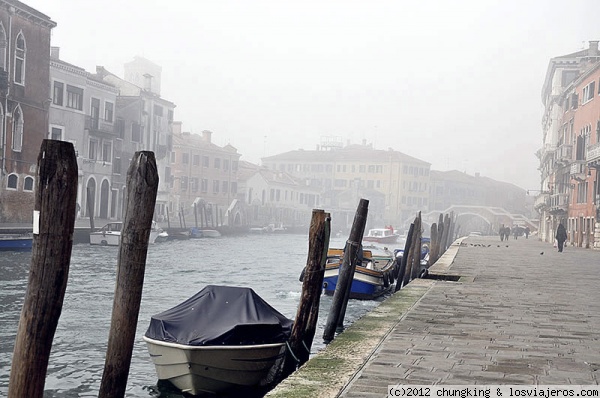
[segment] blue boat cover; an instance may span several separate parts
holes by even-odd
[[[272,307],[250,288],[209,285],[189,299],[170,309],[151,317],[151,321],[145,336],[151,339],[193,346],[218,345],[247,345],[281,343],[289,339],[293,322]]]

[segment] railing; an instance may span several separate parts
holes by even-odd
[[[558,193],[560,194],[556,194],[550,195],[549,200],[549,207],[551,211],[554,210],[562,210],[566,211],[568,210],[569,200],[569,194],[565,193]]]
[[[586,155],[586,160],[589,162],[600,160],[600,142],[595,144],[587,146]]]
[[[572,150],[573,146],[571,145],[565,144],[561,144],[557,149],[555,153],[556,159],[556,161],[565,162],[570,162],[572,159]]]
[[[85,123],[85,129],[92,131],[114,135],[116,132],[115,125],[111,122],[106,121],[102,119],[90,116],[86,116]]]
[[[574,160],[570,167],[570,175],[585,174],[585,167],[586,165],[584,160]]]
[[[544,193],[539,195],[535,198],[534,204],[534,208],[538,209],[546,207],[549,205],[549,195]]]

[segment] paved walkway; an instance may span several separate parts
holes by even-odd
[[[302,391],[312,390],[311,396],[330,397],[387,397],[387,385],[416,384],[555,384],[599,384],[600,377],[600,251],[569,247],[561,254],[549,244],[540,242],[534,237],[503,242],[491,237],[469,237],[446,252],[453,257],[434,265],[435,272],[463,276],[459,281],[437,280],[418,280],[406,286],[405,298],[393,296],[337,337],[335,341],[272,392],[272,396],[307,396]],[[373,325],[373,317],[385,317],[392,314],[393,318],[379,328],[370,328],[371,341],[355,347],[342,339],[345,333],[367,329],[361,322]],[[337,359],[338,370],[319,364],[320,357]],[[319,386],[315,373],[330,384]],[[406,302],[403,308],[394,304],[400,300]]]

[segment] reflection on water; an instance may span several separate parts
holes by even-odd
[[[127,389],[126,397],[181,397],[181,395],[157,385],[156,374],[142,338],[149,323],[150,316],[169,308],[188,298],[208,284],[218,284],[250,287],[280,312],[291,318],[295,317],[301,289],[298,277],[306,262],[308,250],[307,235],[253,235],[167,242],[149,246],[143,294]],[[68,282],[62,313],[54,339],[45,388],[45,397],[96,397],[100,386],[109,332],[115,281],[118,248],[83,245],[75,245],[73,249]],[[0,363],[0,396],[7,393],[12,352],[27,282],[27,275],[32,253],[3,253],[0,257]],[[319,324],[312,349],[313,353],[324,347],[320,339],[331,301],[330,297],[322,296]],[[375,306],[378,302],[350,300],[346,319],[351,322]],[[345,241],[333,238],[330,246],[343,247]]]

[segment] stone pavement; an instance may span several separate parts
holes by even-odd
[[[555,384],[598,384],[600,378],[600,251],[569,247],[562,253],[533,237],[502,242],[496,237],[469,237],[460,243],[456,242],[432,269],[432,273],[455,275],[457,281],[434,279],[416,280],[358,321],[268,395],[287,397],[387,397],[387,385],[478,384]],[[354,343],[358,336],[362,336],[360,343]]]

